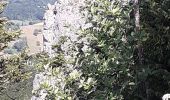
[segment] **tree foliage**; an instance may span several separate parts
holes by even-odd
[[[9,89],[9,86],[11,86],[16,83],[23,81],[29,77],[30,75],[30,71],[28,70],[26,70],[27,61],[28,57],[25,52],[20,53],[15,55],[0,55],[0,99],[2,95],[3,96],[6,96],[5,100],[8,99],[14,99],[16,98],[12,98],[9,94],[6,94],[7,89]],[[20,32],[18,31],[10,31],[5,27],[8,19],[0,17],[0,50],[1,54],[2,52],[8,45],[8,43],[14,40],[19,36]],[[6,4],[7,3],[3,0],[1,0],[0,3],[0,8],[1,12],[0,12],[1,14],[3,10]]]
[[[6,23],[7,19],[3,17],[1,17],[0,22],[0,34],[1,32],[0,37],[0,51],[2,51],[7,45],[7,43],[13,40],[15,39],[13,38],[15,38],[20,34],[17,32],[7,32],[9,31],[5,30],[5,27],[4,27]],[[6,2],[2,1],[0,3],[0,8],[1,14],[3,10],[6,5]]]
[[[169,44],[169,23],[170,19],[169,14],[169,10],[170,0],[164,0],[161,1],[157,0],[150,0],[152,1],[144,0],[139,2],[140,26],[140,30],[136,31],[135,18],[135,12],[136,8],[133,1],[119,0],[87,0],[86,7],[81,9],[88,11],[87,23],[91,23],[92,27],[85,29],[81,29],[81,37],[87,37],[89,43],[88,45],[89,49],[85,52],[82,50],[83,46],[88,44],[75,44],[74,46],[78,48],[77,52],[77,58],[73,62],[69,62],[62,56],[64,56],[63,52],[60,47],[61,44],[57,44],[56,49],[57,47],[56,57],[50,59],[49,64],[55,74],[56,78],[60,80],[56,87],[59,91],[54,91],[57,89],[51,88],[46,83],[44,86],[49,92],[47,98],[58,99],[72,100],[76,99],[85,100],[146,100],[161,100],[162,95],[169,92],[170,66],[169,53],[170,55]],[[79,65],[79,68],[75,67],[72,69],[66,67],[67,64],[71,64],[75,65],[75,63]],[[64,87],[60,86],[64,83]]]

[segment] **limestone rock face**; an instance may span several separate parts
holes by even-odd
[[[55,25],[55,21],[56,17],[54,13],[55,6],[50,4],[48,4],[48,10],[46,10],[46,13],[44,15],[44,28],[43,32],[44,42],[44,51],[49,53],[51,56],[52,52],[52,47],[53,41],[54,43],[56,38],[55,35],[55,29],[56,31]]]
[[[80,8],[84,6],[85,5],[84,1],[86,0],[59,0],[53,5],[48,4],[48,9],[45,14],[44,17],[45,21],[44,22],[44,29],[43,33],[44,39],[44,51],[46,52],[52,57],[56,56],[54,52],[54,50],[52,50],[52,46],[56,44],[59,44],[61,47],[61,49],[64,53],[64,57],[69,63],[69,60],[75,61],[77,53],[76,51],[77,47],[75,47],[75,44],[80,43],[84,43],[88,44],[87,40],[85,38],[81,39],[79,38],[79,34],[77,34],[80,28],[86,28],[91,27],[91,24],[87,24],[85,23],[85,19],[80,12]],[[45,66],[44,67],[45,71],[40,73],[36,75],[33,83],[33,91],[39,91],[39,96],[34,96],[33,95],[32,100],[45,100],[45,97],[47,94],[45,90],[40,88],[40,85],[44,83],[45,82],[49,84],[51,86],[55,88],[56,83],[62,88],[64,89],[64,84],[66,83],[56,78],[60,76],[65,78],[64,73],[61,73],[59,76],[54,76],[50,75],[49,77],[49,73],[51,73],[51,70],[49,66],[47,65]],[[65,65],[70,71],[79,72],[74,69],[74,68],[78,66],[80,65],[77,65],[67,64]],[[87,50],[87,46],[85,46],[81,49],[83,50]],[[64,38],[64,42],[60,42],[63,41],[63,37]],[[58,89],[54,90],[57,91],[57,90]]]
[[[71,44],[76,41],[80,41],[78,39],[79,35],[77,34],[76,34],[78,30],[81,27],[85,27],[85,20],[82,16],[80,12],[80,7],[84,6],[84,0],[59,0],[53,5],[48,4],[48,9],[45,14],[44,19],[45,19],[44,24],[44,33],[43,31],[44,39],[44,51],[48,52],[52,57],[53,52],[51,49],[52,45],[54,45],[61,41],[60,40],[61,37],[65,37],[67,40],[63,45],[62,43],[62,47],[65,52],[66,52],[70,51],[68,50]]]

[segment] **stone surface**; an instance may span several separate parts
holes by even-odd
[[[48,4],[48,10],[46,10],[46,13],[44,15],[44,28],[43,32],[44,42],[44,51],[49,53],[51,56],[52,52],[52,48],[53,42],[55,42],[56,37],[55,34],[55,29],[56,31],[55,25],[55,21],[56,17],[54,13],[55,6],[50,4]]]
[[[79,35],[77,34],[80,28],[86,28],[91,27],[91,24],[85,24],[85,19],[80,12],[80,8],[85,5],[84,2],[86,0],[59,0],[53,5],[48,4],[48,9],[45,14],[44,17],[44,28],[43,32],[44,40],[44,51],[48,53],[51,56],[49,57],[54,57],[55,55],[55,53],[53,49],[52,51],[52,46],[56,44],[62,45],[61,46],[61,48],[64,53],[64,59],[65,57],[66,61],[71,61],[69,60],[75,61],[77,56],[77,52],[76,52],[78,48],[74,46],[76,45],[74,44],[81,43],[86,43],[87,45],[87,41],[85,38],[81,39],[79,39]],[[65,85],[63,84],[65,84],[64,80],[59,79],[58,77],[65,77],[64,73],[61,72],[58,76],[50,76],[51,72],[50,66],[46,65],[43,67],[45,68],[44,72],[41,72],[36,75],[35,76],[33,84],[33,92],[35,92],[39,94],[39,97],[35,95],[35,96],[32,97],[32,100],[45,100],[46,94],[47,96],[46,90],[40,88],[41,84],[47,83],[51,86],[55,88],[55,91],[57,91],[57,88],[60,87],[61,90],[64,89]],[[79,73],[82,73],[74,68],[80,65],[76,64],[76,65],[69,64],[64,65],[68,68],[68,70]],[[85,46],[81,49],[85,51],[87,48],[87,46]],[[62,44],[61,40],[64,36],[65,40]],[[56,83],[58,86],[59,87],[56,87]]]

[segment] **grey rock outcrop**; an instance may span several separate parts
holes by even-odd
[[[79,38],[79,34],[77,34],[80,28],[86,28],[91,27],[91,24],[86,24],[85,18],[84,18],[80,12],[80,8],[84,6],[85,6],[84,0],[59,0],[53,5],[48,4],[48,9],[45,14],[44,17],[45,21],[44,22],[44,29],[43,33],[44,39],[44,51],[46,52],[52,57],[56,56],[56,55],[53,49],[52,51],[52,46],[56,44],[60,44],[61,45],[61,49],[64,53],[64,56],[65,60],[69,62],[70,60],[75,62],[78,49],[75,45],[75,44],[79,43],[83,43],[88,44],[86,38]],[[63,72],[62,74],[61,72],[58,76],[53,76],[51,75],[52,71],[51,67],[49,65],[45,65],[47,66],[44,66],[44,72],[41,72],[36,75],[35,76],[33,84],[33,92],[35,92],[39,94],[39,96],[34,96],[33,95],[32,100],[45,100],[46,94],[47,96],[46,90],[40,88],[41,84],[46,83],[47,83],[51,86],[56,89],[55,92],[59,86],[62,90],[65,86],[65,82],[59,79],[58,77],[66,77]],[[79,66],[78,64],[74,65],[69,63],[65,65],[71,73],[71,71],[72,71],[76,73],[81,73],[81,71],[76,70],[75,67]],[[83,46],[82,50],[87,50],[88,46]],[[64,42],[61,42],[61,38],[65,38]],[[56,84],[58,84],[58,87],[56,87]],[[59,96],[57,100],[60,100]],[[72,73],[69,74],[74,76]]]
[[[56,32],[55,34],[56,26],[55,28],[56,24],[55,23],[56,17],[55,13],[54,15],[55,5],[48,4],[48,10],[46,10],[46,13],[44,15],[44,28],[43,32],[44,42],[44,51],[49,53],[50,57],[52,54],[52,46],[54,43],[56,39]]]

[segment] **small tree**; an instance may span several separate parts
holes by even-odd
[[[24,52],[16,56],[7,56],[1,55],[0,58],[0,95],[3,95],[7,97],[5,100],[8,98],[9,100],[9,98],[14,100],[16,98],[11,97],[11,95],[10,95],[5,92],[9,90],[6,90],[9,85],[16,83],[28,78],[30,74],[29,72],[25,70],[26,65],[26,61],[28,57]],[[19,31],[13,32],[8,31],[5,27],[7,20],[6,18],[2,18],[1,16],[0,21],[0,52],[1,52],[7,47],[9,42],[14,40],[18,37],[20,33]],[[3,9],[7,3],[5,0],[1,0],[0,3],[0,13],[2,13]],[[1,96],[0,97],[1,99]]]
[[[1,32],[0,37],[0,51],[1,51],[6,47],[7,47],[8,42],[13,41],[11,40],[15,40],[13,39],[19,36],[19,32],[7,32],[9,31],[5,30],[5,27],[4,27],[7,21],[7,19],[3,17],[1,17],[0,20],[0,34]],[[4,0],[1,0],[0,3],[0,10],[1,12],[0,13],[2,13],[3,9],[5,6],[7,2],[4,2]]]

